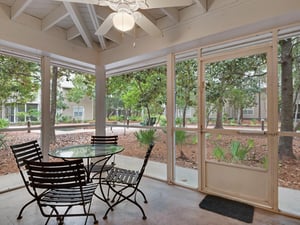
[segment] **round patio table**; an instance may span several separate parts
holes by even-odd
[[[86,168],[87,180],[91,182],[90,175],[94,166],[102,162],[101,170],[102,170],[109,160],[112,156],[123,151],[124,147],[119,145],[107,144],[84,144],[82,145],[77,145],[67,146],[62,148],[58,148],[54,150],[49,152],[48,155],[56,158],[60,158],[64,160],[81,159],[87,159]],[[103,197],[96,195],[99,199],[104,201],[111,207],[108,200],[105,196],[102,185],[101,178],[102,171],[100,172],[99,185]],[[101,158],[96,161],[90,164],[90,158],[96,158],[99,157]]]
[[[122,152],[124,149],[124,147],[119,145],[107,144],[85,144],[81,145],[77,145],[67,146],[62,148],[58,148],[52,151],[50,151],[48,155],[56,158],[60,158],[64,160],[77,159],[87,159],[87,166],[86,164],[87,175],[88,181],[90,178],[90,174],[93,167],[95,165],[100,162],[104,161],[104,164],[115,154]],[[91,158],[96,158],[99,157],[103,157],[103,158],[91,164],[90,161]]]

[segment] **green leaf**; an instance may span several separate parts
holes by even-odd
[[[140,130],[134,133],[135,136],[140,143],[144,145],[148,145],[152,143],[154,143],[157,138],[156,134],[156,130],[154,129],[150,129],[148,130]]]

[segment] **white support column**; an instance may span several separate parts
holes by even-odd
[[[174,183],[175,179],[175,165],[176,155],[174,151],[175,147],[174,132],[174,122],[175,110],[174,104],[175,95],[174,97],[175,90],[174,92],[175,76],[175,55],[170,53],[167,57],[167,108],[166,112],[167,124],[167,149],[168,153],[167,168],[167,179],[168,183]]]
[[[205,134],[203,131],[204,127],[205,129],[206,119],[206,112],[205,107],[206,103],[205,90],[205,65],[203,64],[202,55],[202,49],[199,49],[198,52],[198,112],[199,110],[198,119],[198,127],[200,128],[200,132],[198,135],[198,142],[199,142],[198,146],[199,148],[197,153],[198,165],[198,190],[201,191],[204,189],[205,179],[204,181],[205,175],[205,150],[206,146],[205,139]]]
[[[277,102],[279,98],[278,87],[278,42],[279,44],[278,35],[278,30],[274,29],[272,33],[273,36],[272,41],[272,51],[268,52],[267,59],[268,66],[267,89],[267,104],[268,113],[267,117],[268,121],[274,121],[272,122],[268,122],[268,146],[269,162],[270,183],[271,189],[270,194],[271,204],[275,211],[279,211],[278,198],[278,167],[279,161],[278,157],[279,135],[278,131],[279,129],[278,124],[279,118],[278,111],[279,111]]]
[[[103,65],[96,65],[96,75],[95,73],[96,79],[96,98],[95,109],[96,115],[95,114],[96,123],[95,121],[96,129],[96,135],[105,135],[106,129],[106,102],[106,80],[105,69]]]
[[[51,79],[50,66],[50,58],[45,56],[44,55],[41,59],[41,91],[42,89],[41,96],[41,135],[40,139],[43,153],[44,160],[48,162],[49,158],[48,154],[50,143],[49,139],[50,127],[50,116],[49,118],[50,112],[50,83]]]

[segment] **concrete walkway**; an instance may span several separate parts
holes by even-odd
[[[24,186],[23,182],[19,173],[11,173],[13,174],[9,174],[0,176],[0,194],[9,191],[14,190],[19,188],[24,187]]]
[[[291,189],[279,187],[279,209],[286,213],[295,215],[300,216],[300,191],[298,190]],[[191,188],[197,188],[198,183],[197,178],[197,171],[192,169],[177,167],[176,170],[176,183]],[[8,191],[13,190],[24,187],[21,177],[19,173],[11,174],[0,176],[0,194]],[[162,163],[151,161],[149,161],[145,172],[145,176],[151,177],[156,179],[165,181],[167,180],[166,165]],[[126,156],[118,155],[116,158],[116,164],[121,167],[135,170],[139,170],[144,160],[140,159]]]

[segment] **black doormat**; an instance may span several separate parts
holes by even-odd
[[[230,200],[215,196],[209,195],[208,195],[200,202],[199,207],[210,211],[242,221],[248,223],[252,223],[253,219],[254,209],[254,207],[246,204]]]

